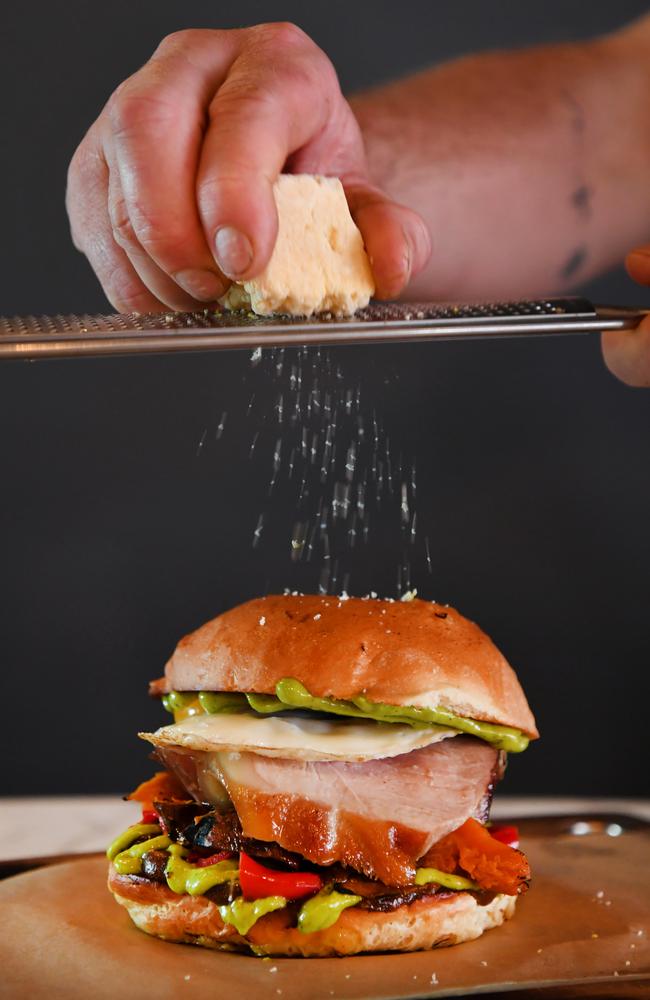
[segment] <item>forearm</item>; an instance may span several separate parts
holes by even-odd
[[[428,266],[409,288],[410,297],[475,298],[531,296],[563,291],[622,260],[627,249],[650,238],[650,23],[647,19],[632,28],[607,38],[579,44],[480,55],[461,59],[354,98],[352,106],[361,124],[373,179],[392,196],[419,211],[430,226],[435,251]]]

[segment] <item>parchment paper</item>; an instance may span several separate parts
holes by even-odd
[[[106,861],[101,858],[78,860],[16,876],[0,884],[0,996],[18,1000],[117,1000],[169,1000],[206,998],[295,1000],[341,998],[375,1000],[432,996],[462,996],[475,992],[496,992],[573,983],[576,987],[608,980],[619,989],[627,982],[630,995],[637,995],[641,977],[650,976],[650,834],[642,826],[626,829],[615,823],[579,824],[556,820],[523,822],[524,846],[535,876],[531,891],[520,900],[514,920],[476,941],[427,953],[362,956],[340,959],[262,959],[161,942],[138,931],[105,889]]]

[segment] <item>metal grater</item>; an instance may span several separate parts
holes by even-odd
[[[581,333],[635,328],[648,312],[624,307],[595,306],[583,298],[565,298],[475,305],[394,303],[374,303],[347,319],[324,313],[311,318],[284,316],[261,317],[247,311],[232,312],[212,309],[188,313],[67,315],[0,318],[0,358],[26,359],[180,352],[279,346],[324,345],[491,338]]]

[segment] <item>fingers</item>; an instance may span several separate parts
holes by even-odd
[[[278,24],[237,31],[185,31],[167,37],[147,65],[119,88],[72,160],[67,201],[75,243],[87,254],[113,304],[128,311],[161,308],[190,309],[221,297],[231,279],[253,278],[267,265],[278,233],[273,183],[284,168],[342,177],[351,210],[363,234],[372,264],[379,298],[394,297],[424,265],[430,253],[429,237],[419,216],[389,200],[368,184],[362,139],[356,121],[342,95],[330,60],[294,25]]]
[[[205,108],[213,91],[219,87],[237,50],[237,32],[198,32],[181,32],[165,40],[151,61],[120,88],[109,103],[106,150],[112,177],[114,169],[120,180],[111,183],[111,216],[116,238],[145,282],[167,303],[178,308],[177,302],[213,302],[226,290],[228,283],[221,274],[205,238],[196,203],[195,181],[203,135]],[[184,294],[175,294],[169,282],[173,282]]]
[[[610,331],[603,333],[601,342],[605,362],[610,371],[620,380],[633,387],[650,387],[650,316],[637,329],[624,331]],[[643,246],[632,251],[627,257],[625,263],[629,274],[634,280],[643,285],[650,285],[650,246]]]
[[[644,320],[637,329],[624,331],[609,331],[602,334],[602,349],[605,362],[610,371],[619,379],[628,385],[634,387],[650,387],[650,318]]]
[[[378,190],[368,187],[358,187],[345,190],[352,214],[361,231],[370,260],[376,285],[376,297],[382,299],[396,298],[411,278],[425,266],[431,254],[431,244],[428,231],[422,219],[409,209],[391,201]]]
[[[335,73],[326,57],[300,30],[291,25],[265,25],[235,60],[227,79],[211,103],[197,179],[197,199],[206,239],[224,274],[238,280],[253,277],[268,264],[277,234],[277,217],[272,187],[290,155],[317,135],[326,126],[331,107],[341,98]]]
[[[98,277],[107,297],[115,309],[121,312],[143,312],[160,311],[164,303],[157,299],[138,276],[125,253],[115,242],[108,212],[108,194],[109,176],[108,167],[99,149],[92,131],[73,158],[69,169],[66,199],[73,241],[76,247],[85,254]]]
[[[142,245],[137,237],[122,188],[120,173],[116,165],[111,143],[109,141],[104,148],[108,164],[107,212],[112,236],[117,248],[121,250],[132,272],[139,277],[141,284],[149,290],[153,298],[167,307],[175,310],[188,311],[195,309],[200,299],[198,294],[190,295],[168,274],[158,265]],[[214,296],[210,296],[208,301],[214,301]]]
[[[637,282],[643,285],[650,285],[650,246],[643,246],[632,251],[628,254],[625,262],[626,268],[630,276]]]

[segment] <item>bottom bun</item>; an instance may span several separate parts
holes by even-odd
[[[344,911],[334,925],[326,930],[305,934],[291,925],[292,917],[282,910],[265,915],[243,937],[231,926],[223,923],[217,905],[205,897],[174,894],[167,886],[142,879],[135,880],[118,874],[112,865],[109,872],[108,886],[118,903],[125,907],[136,926],[147,933],[166,940],[225,950],[251,950],[260,955],[317,957],[350,955],[362,952],[427,950],[437,947],[454,945],[477,938],[485,931],[499,926],[514,914],[516,897],[499,894],[486,905],[480,905],[470,893],[462,892],[420,899],[389,912],[371,912],[354,907]]]

